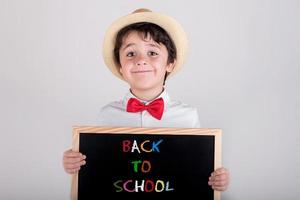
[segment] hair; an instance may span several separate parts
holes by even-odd
[[[136,32],[141,33],[144,39],[148,37],[149,36],[157,43],[165,45],[168,53],[168,57],[167,64],[173,63],[175,60],[177,56],[177,52],[176,47],[173,41],[167,32],[161,27],[153,23],[145,22],[137,22],[139,23],[134,23],[124,27],[118,32],[116,37],[114,51],[114,58],[116,62],[120,65],[120,58],[119,51],[121,47],[123,42],[123,38],[133,31],[138,31]],[[164,80],[164,85],[166,79],[169,74],[170,73],[166,72]]]

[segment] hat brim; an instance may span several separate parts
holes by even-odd
[[[156,24],[164,29],[169,35],[172,39],[175,45],[177,53],[176,62],[173,70],[168,77],[173,75],[179,71],[184,63],[186,59],[188,42],[187,39],[186,34],[181,25],[174,19],[166,15],[158,13],[152,12],[141,12],[139,13],[133,13],[120,18],[115,21],[107,30],[104,38],[103,47],[103,55],[104,61],[106,65],[114,75],[123,80],[124,80],[122,75],[119,69],[120,68],[119,64],[115,61],[114,56],[114,51],[116,36],[119,31],[126,26],[134,23],[143,22],[148,22]]]

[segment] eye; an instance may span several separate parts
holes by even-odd
[[[136,54],[133,52],[128,52],[126,55],[126,57],[132,57]]]
[[[153,51],[149,51],[148,54],[148,55],[153,56],[157,56],[159,54]]]

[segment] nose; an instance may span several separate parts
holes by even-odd
[[[139,65],[137,66],[146,65],[148,64],[144,61],[140,61],[135,64]]]
[[[143,56],[139,56],[138,58],[137,56],[136,65],[138,66],[142,66],[147,65],[147,61],[146,60]]]

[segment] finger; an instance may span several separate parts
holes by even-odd
[[[65,152],[64,153],[64,157],[70,158],[71,157],[85,157],[85,155],[81,154],[83,153],[72,151],[73,150],[69,150]]]
[[[228,170],[226,168],[222,167],[217,169],[211,174],[213,175],[217,175],[224,174],[228,173]]]
[[[219,187],[227,186],[228,184],[229,183],[225,180],[221,181],[218,181],[212,182],[212,186]]]
[[[213,176],[211,179],[211,180],[216,181],[218,181],[227,180],[228,178],[227,174],[221,174],[219,175]]]
[[[228,186],[229,184],[229,177],[228,177],[224,175],[220,175],[218,176],[210,177],[208,183],[208,185],[213,186],[211,185],[218,186],[224,186],[224,185]]]
[[[65,158],[63,159],[63,163],[67,164],[71,164],[83,161],[84,159],[81,157],[71,157],[69,158]]]
[[[214,177],[212,176],[210,177],[209,178],[208,183],[209,185],[213,185],[213,184],[215,181]]]
[[[211,176],[210,178],[209,176],[209,181],[212,185],[216,180],[215,178],[217,178],[215,176]]]
[[[67,163],[64,165],[66,169],[71,169],[79,167],[86,164],[86,161],[84,160],[79,162],[73,163],[68,163],[67,165]]]
[[[208,181],[208,185],[213,186],[221,186],[228,185],[228,181],[226,180],[222,180],[218,181]]]
[[[210,177],[210,180],[220,180],[229,179],[230,176],[228,171],[225,171],[225,173],[222,173],[218,174],[214,172],[212,174]]]

